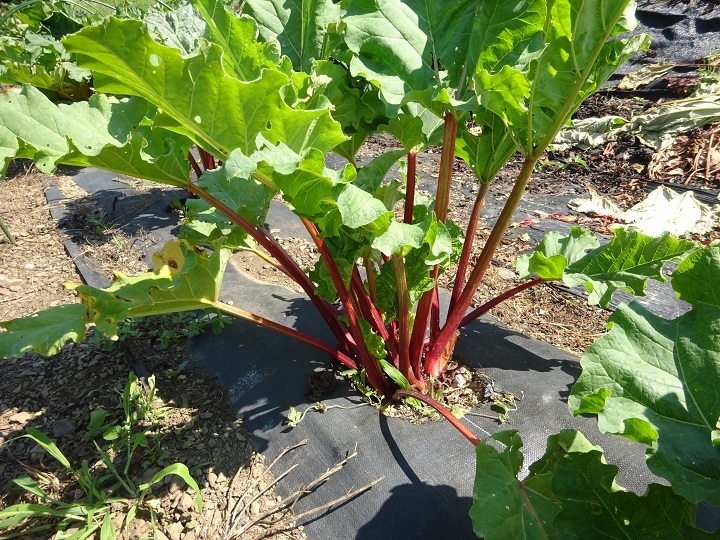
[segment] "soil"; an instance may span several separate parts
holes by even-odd
[[[227,397],[216,381],[182,368],[185,336],[178,323],[166,320],[162,328],[143,326],[112,349],[91,341],[67,346],[51,362],[34,354],[0,365],[0,507],[32,501],[9,481],[27,473],[46,480],[44,488],[68,501],[77,495],[77,485],[48,455],[27,439],[14,439],[31,425],[51,436],[75,467],[86,458],[95,471],[101,468],[91,439],[85,436],[89,413],[99,407],[116,411],[118,396],[133,369],[146,381],[150,373],[156,376],[158,398],[155,407],[167,407],[165,415],[147,428],[159,436],[159,447],[142,453],[131,467],[130,474],[138,483],[169,463],[184,462],[200,485],[205,507],[201,514],[193,507],[191,490],[176,478],[153,489],[157,519],[156,537],[163,539],[229,538],[234,523],[242,527],[278,505],[262,456],[256,454],[241,419],[232,414]],[[124,237],[74,183],[61,176],[50,178],[16,165],[0,196],[0,215],[17,239],[16,245],[0,236],[0,321],[25,316],[41,308],[76,301],[64,282],[82,282],[63,246],[65,236],[82,237],[85,251],[108,278],[117,268],[131,274],[145,271],[144,256],[152,240]],[[534,176],[528,190],[538,194],[553,194],[559,181],[581,193],[589,186],[626,208],[643,200],[653,175],[666,181],[717,190],[719,177],[705,174],[716,144],[704,132],[692,133],[672,151],[677,175],[652,166],[653,153],[631,138],[584,152],[550,152]],[[490,314],[508,327],[579,355],[604,332],[609,311],[591,307],[581,298],[544,284],[527,290],[492,310]],[[534,247],[523,223],[516,223],[506,235],[474,300],[475,306],[520,283],[513,266],[518,254]],[[447,398],[465,406],[469,400],[504,401],[511,407],[513,397],[496,390],[491,382],[456,365],[444,388]],[[454,200],[448,214],[462,227],[467,223],[477,189],[471,172],[458,160],[454,172]],[[629,115],[644,111],[651,103],[597,94],[578,112],[578,116]],[[301,292],[297,285],[263,259],[247,252],[237,254],[230,263],[255,277]],[[243,537],[303,538],[301,528],[291,530],[294,517],[283,510],[249,529]],[[48,182],[54,182],[68,199],[74,217],[60,230],[49,215],[43,192]],[[303,268],[311,268],[318,256],[316,247],[299,238],[277,238]],[[492,186],[491,196],[501,198],[508,193],[521,162],[513,158]],[[154,534],[150,517],[144,509],[119,538],[138,538]],[[334,373],[320,374],[308,390],[308,402],[316,401],[336,383]],[[556,219],[575,220],[599,232],[608,234],[608,223],[596,218],[580,218],[560,208]],[[361,151],[360,160],[369,159],[394,143],[380,136],[369,141]],[[440,157],[433,148],[419,156],[418,169],[435,176]],[[490,231],[482,219],[475,240],[480,247]],[[168,327],[174,332],[167,349],[159,337]],[[451,267],[440,282],[447,287],[456,270]],[[232,507],[245,492],[239,512]]]
[[[187,465],[201,489],[204,508],[201,514],[195,509],[193,491],[178,477],[171,477],[153,489],[150,503],[155,510],[156,530],[146,506],[118,537],[126,540],[150,537],[174,540],[231,538],[254,520],[269,512],[270,516],[244,531],[243,538],[302,539],[305,535],[271,489],[272,475],[267,473],[263,455],[257,454],[241,419],[233,414],[227,396],[215,380],[182,370],[184,344],[182,326],[165,320],[160,327],[139,326],[134,334],[110,349],[89,339],[79,344],[67,344],[58,355],[49,360],[33,353],[0,365],[0,509],[19,503],[35,502],[10,481],[26,473],[37,480],[50,496],[70,501],[82,496],[77,484],[63,468],[30,439],[18,438],[30,426],[50,436],[75,468],[80,468],[82,460],[88,460],[93,473],[101,476],[103,468],[87,430],[89,413],[100,408],[117,412],[120,394],[133,369],[145,382],[151,373],[156,376],[157,396],[154,409],[165,408],[165,413],[145,429],[159,440],[134,458],[129,473],[136,485],[147,481],[162,468],[177,461]],[[13,245],[3,236],[0,240],[0,319],[5,320],[28,315],[44,307],[77,301],[74,294],[63,286],[67,282],[83,282],[63,247],[64,236],[82,234],[94,261],[99,261],[106,276],[115,268],[131,273],[145,270],[141,255],[133,250],[132,241],[111,228],[99,227],[104,217],[86,198],[85,192],[71,191],[73,183],[62,177],[46,177],[29,168],[18,168],[2,183],[0,215],[17,241]],[[68,230],[59,230],[49,213],[43,192],[49,181],[58,186],[67,198],[84,201],[74,216],[85,215],[84,222],[70,221]],[[168,348],[163,349],[158,335],[169,329],[174,332]],[[127,509],[115,504],[115,523],[118,527]],[[96,436],[94,440],[112,455],[111,444]],[[291,466],[292,454],[280,466]]]

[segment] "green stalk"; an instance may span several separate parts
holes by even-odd
[[[407,378],[411,385],[415,386],[423,380],[419,373],[416,375],[413,371],[410,361],[409,345],[410,335],[410,327],[409,323],[410,313],[409,299],[403,258],[398,255],[393,255],[391,259],[397,286],[398,310],[397,316],[399,323],[398,327],[399,339],[399,368],[402,374]]]
[[[438,377],[443,367],[440,363],[441,356],[446,346],[453,337],[479,286],[487,270],[517,207],[522,197],[538,158],[529,156],[525,160],[514,186],[502,211],[496,222],[475,266],[470,275],[466,286],[453,309],[448,315],[447,321],[434,341],[426,358],[425,365],[426,372],[432,377]]]
[[[7,237],[9,241],[13,244],[16,244],[16,240],[5,224],[1,218],[0,221],[0,228]]]

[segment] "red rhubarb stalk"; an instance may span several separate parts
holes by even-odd
[[[467,438],[469,442],[475,446],[479,444],[479,439],[458,419],[453,415],[451,411],[429,396],[413,390],[407,389],[399,389],[393,394],[393,399],[398,399],[402,397],[412,397],[419,400],[432,407],[450,422],[461,434]]]
[[[208,192],[193,183],[188,183],[187,190],[218,209],[232,222],[240,227],[277,259],[288,272],[292,279],[300,285],[321,314],[338,341],[348,352],[354,348],[354,341],[347,331],[341,327],[337,319],[339,313],[327,302],[315,295],[315,287],[309,280],[302,269],[296,263],[268,232],[263,229],[257,228],[224,203]]]
[[[526,158],[517,179],[505,205],[492,230],[463,291],[454,308],[449,314],[447,321],[434,341],[425,361],[425,368],[430,377],[438,377],[441,366],[441,358],[446,346],[454,336],[488,268],[504,234],[521,199],[538,158],[532,156]]]
[[[404,223],[411,224],[413,216],[414,200],[416,185],[416,157],[417,153],[415,150],[411,150],[408,154],[407,176],[405,202],[404,213]]]
[[[327,267],[344,309],[350,331],[355,342],[360,365],[365,368],[368,381],[372,387],[383,395],[388,395],[388,385],[378,361],[368,351],[357,317],[357,309],[344,283],[330,251],[322,238],[320,238],[319,233],[315,225],[307,219],[301,218],[303,223],[316,245],[323,261]]]
[[[490,184],[481,184],[473,206],[467,229],[462,251],[457,270],[448,311],[452,311],[461,293],[464,284],[476,234],[480,215],[484,206],[486,195]]]

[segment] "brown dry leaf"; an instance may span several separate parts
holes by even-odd
[[[648,166],[649,177],[654,180],[671,181],[683,178],[686,184],[695,176],[702,178],[707,182],[720,181],[720,123],[715,123],[697,136],[685,135],[678,136],[669,147],[660,150],[654,154]]]

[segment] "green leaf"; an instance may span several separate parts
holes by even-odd
[[[31,427],[27,427],[23,436],[32,440],[38,445],[40,446],[54,458],[64,467],[71,470],[71,466],[68,460],[51,439],[46,435],[35,428]]]
[[[697,246],[691,241],[675,239],[666,233],[655,239],[632,229],[615,229],[613,238],[610,243],[591,252],[580,259],[570,263],[565,269],[563,280],[570,286],[584,285],[589,292],[588,301],[590,305],[599,305],[605,308],[609,303],[615,290],[621,288],[639,296],[643,296],[648,277],[663,282],[662,268],[666,262],[680,259]]]
[[[12,480],[11,479],[11,483],[32,494],[39,498],[41,500],[45,500],[49,499],[49,495],[43,490],[39,487],[38,483],[27,475],[24,475],[19,477]]]
[[[255,21],[247,16],[237,16],[229,11],[224,0],[194,0],[193,4],[200,12],[206,23],[205,38],[209,41],[220,45],[224,52],[223,61],[227,71],[242,81],[249,81],[258,78],[262,69],[267,68],[277,69],[280,62],[280,45],[274,40],[263,43],[258,42],[258,31]]]
[[[116,272],[112,285],[106,289],[98,289],[85,285],[76,286],[75,290],[86,305],[90,319],[103,334],[113,339],[117,336],[118,324],[126,319],[216,307],[225,267],[230,255],[229,250],[219,249],[210,254],[194,249],[183,242],[171,241],[166,244],[162,251],[153,255],[155,270],[132,278]]]
[[[369,322],[362,318],[358,318],[364,340],[369,352],[382,363],[383,362],[388,363],[383,360],[386,356],[387,353],[385,348],[385,344],[381,337],[375,332]]]
[[[516,150],[516,146],[506,126],[499,117],[491,113],[475,117],[476,126],[472,131],[460,126],[456,144],[456,155],[468,165],[481,183],[486,184],[492,181],[500,169]]]
[[[253,174],[257,168],[257,163],[237,150],[232,152],[222,166],[214,170],[204,172],[197,184],[235,211],[255,227],[263,226],[272,197],[276,194],[273,189],[253,178]],[[190,198],[186,203],[192,218],[182,233],[182,237],[189,240],[194,244],[216,245],[219,240],[223,246],[234,249],[248,244],[246,233],[229,221],[227,217],[203,200]]]
[[[20,358],[27,352],[33,350],[44,356],[51,356],[58,353],[64,344],[69,340],[79,343],[83,340],[86,334],[86,324],[87,308],[80,304],[56,306],[30,316],[0,323],[0,328],[4,328],[6,332],[0,332],[0,358]]]
[[[717,399],[717,381],[720,376],[720,303],[707,283],[716,280],[720,264],[720,247],[707,247],[689,256],[678,268],[672,278],[672,285],[678,295],[693,303],[692,311],[669,321],[656,316],[635,303],[621,307],[609,318],[613,329],[588,349],[581,362],[583,370],[570,395],[569,404],[572,411],[598,414],[599,428],[604,432],[616,433],[645,444],[652,444],[647,452],[647,462],[651,471],[671,482],[674,491],[693,502],[705,501],[720,506],[720,448],[713,445],[712,440],[720,413],[720,403]],[[597,396],[603,388],[611,393],[602,400],[587,397]]]
[[[265,41],[276,40],[280,43],[282,53],[288,56],[296,70],[308,72],[311,68],[313,60],[326,60],[331,52],[333,42],[329,33],[329,27],[338,21],[342,12],[341,7],[330,0],[294,0],[290,2],[279,0],[246,0],[243,10],[253,17],[258,23],[260,34]]]
[[[379,360],[380,365],[382,370],[398,387],[408,389],[413,389],[406,377],[396,368],[391,364],[385,360]]]
[[[195,491],[197,511],[202,514],[203,504],[202,495],[198,485],[194,478],[191,475],[186,465],[179,463],[175,463],[166,467],[154,475],[150,481],[139,486],[139,491],[144,491],[153,485],[161,481],[166,477],[170,475],[176,475],[183,479],[187,485]]]
[[[406,153],[404,150],[390,150],[374,158],[369,162],[357,170],[357,176],[353,182],[358,187],[370,193],[375,193],[390,170]]]
[[[575,6],[565,2],[547,3],[543,0],[529,0],[519,5],[498,0],[483,3],[482,25],[488,29],[486,35],[493,46],[484,48],[475,70],[475,84],[481,104],[504,120],[524,155],[530,155],[537,145],[541,151],[549,144],[556,133],[586,96],[606,81],[616,68],[648,43],[648,37],[640,35],[624,40],[611,40],[614,35],[633,29],[635,24],[630,0],[592,0]]]
[[[100,540],[115,540],[115,528],[112,522],[111,512],[108,509],[105,513],[102,523],[100,531]]]
[[[529,475],[522,482],[517,478],[523,459],[520,449],[522,442],[516,432],[502,432],[492,437],[506,446],[501,453],[484,440],[477,448],[477,471],[474,493],[474,503],[470,513],[476,533],[487,540],[511,538],[595,538],[600,534],[605,538],[629,539],[662,538],[706,538],[710,536],[694,528],[695,507],[674,493],[670,487],[652,484],[643,497],[626,491],[616,483],[617,467],[605,463],[601,449],[589,443],[581,433],[573,430],[565,430],[549,437],[545,454],[529,467]]]
[[[432,144],[440,144],[441,140],[444,122],[431,110],[417,103],[407,103],[401,110],[401,114],[395,115],[385,127],[386,131],[398,139],[407,151],[414,150],[419,151]]]
[[[330,116],[327,110],[294,110],[282,100],[281,89],[290,83],[289,76],[267,68],[258,79],[246,82],[227,76],[221,61],[223,49],[213,43],[203,48],[195,55],[184,59],[179,50],[158,44],[150,37],[146,26],[137,21],[108,18],[99,25],[88,27],[64,40],[67,49],[77,54],[79,64],[93,71],[96,89],[103,92],[136,95],[146,99],[161,111],[155,119],[154,127],[163,127],[187,137],[203,148],[225,159],[233,149],[240,148],[247,156],[254,151],[258,134],[273,143],[282,141],[293,150],[299,152],[312,146],[326,153],[344,140],[340,127]]]
[[[407,93],[412,90],[424,90],[434,85],[435,81],[431,56],[430,41],[422,27],[418,15],[408,6],[397,0],[353,0],[343,21],[347,25],[344,36],[347,46],[354,54],[349,66],[353,76],[362,76],[371,81],[379,84],[380,94],[387,103],[399,107]]]
[[[10,91],[0,95],[0,125],[10,132],[26,146],[34,149],[33,158],[39,168],[45,172],[52,172],[60,158],[70,152],[69,139],[83,154],[96,155],[107,145],[121,146],[127,138],[128,132],[126,125],[110,125],[102,110],[108,107],[107,97],[98,97],[91,103],[80,103],[57,106],[38,90],[30,86],[24,86],[21,91]],[[120,140],[116,139],[111,133],[117,131],[121,133]],[[120,123],[125,124],[125,118],[121,117]]]
[[[491,441],[481,441],[476,448],[477,467],[473,492],[473,504],[470,513],[475,533],[486,540],[504,540],[510,538],[538,539],[551,537],[553,520],[560,510],[560,505],[556,502],[549,485],[548,479],[541,474],[521,484],[516,478],[523,463],[523,457],[521,452],[522,442],[516,431],[498,433],[492,438],[506,447],[500,452],[490,445]]]
[[[599,247],[599,242],[596,236],[591,232],[578,227],[572,227],[569,235],[563,236],[554,231],[547,234],[532,253],[519,257],[516,264],[519,275],[523,279],[527,278],[534,274],[546,280],[563,280],[565,270],[568,265],[576,262],[584,257],[588,250],[593,250]]]
[[[152,129],[144,123],[147,116],[152,116],[156,113],[144,100],[135,98],[120,100],[102,95],[93,95],[89,101],[67,105],[56,105],[36,89],[26,85],[20,92],[10,92],[0,96],[0,158],[5,158],[0,174],[7,164],[7,158],[14,156],[32,158],[43,172],[52,172],[58,163],[80,166],[94,166],[119,173],[178,186],[186,185],[189,177],[189,167],[186,155],[191,141],[163,129]]]
[[[386,232],[376,238],[372,243],[372,247],[387,256],[391,256],[400,250],[400,256],[404,256],[410,248],[418,248],[422,245],[427,232],[417,225],[412,225],[393,221],[390,225]]]

